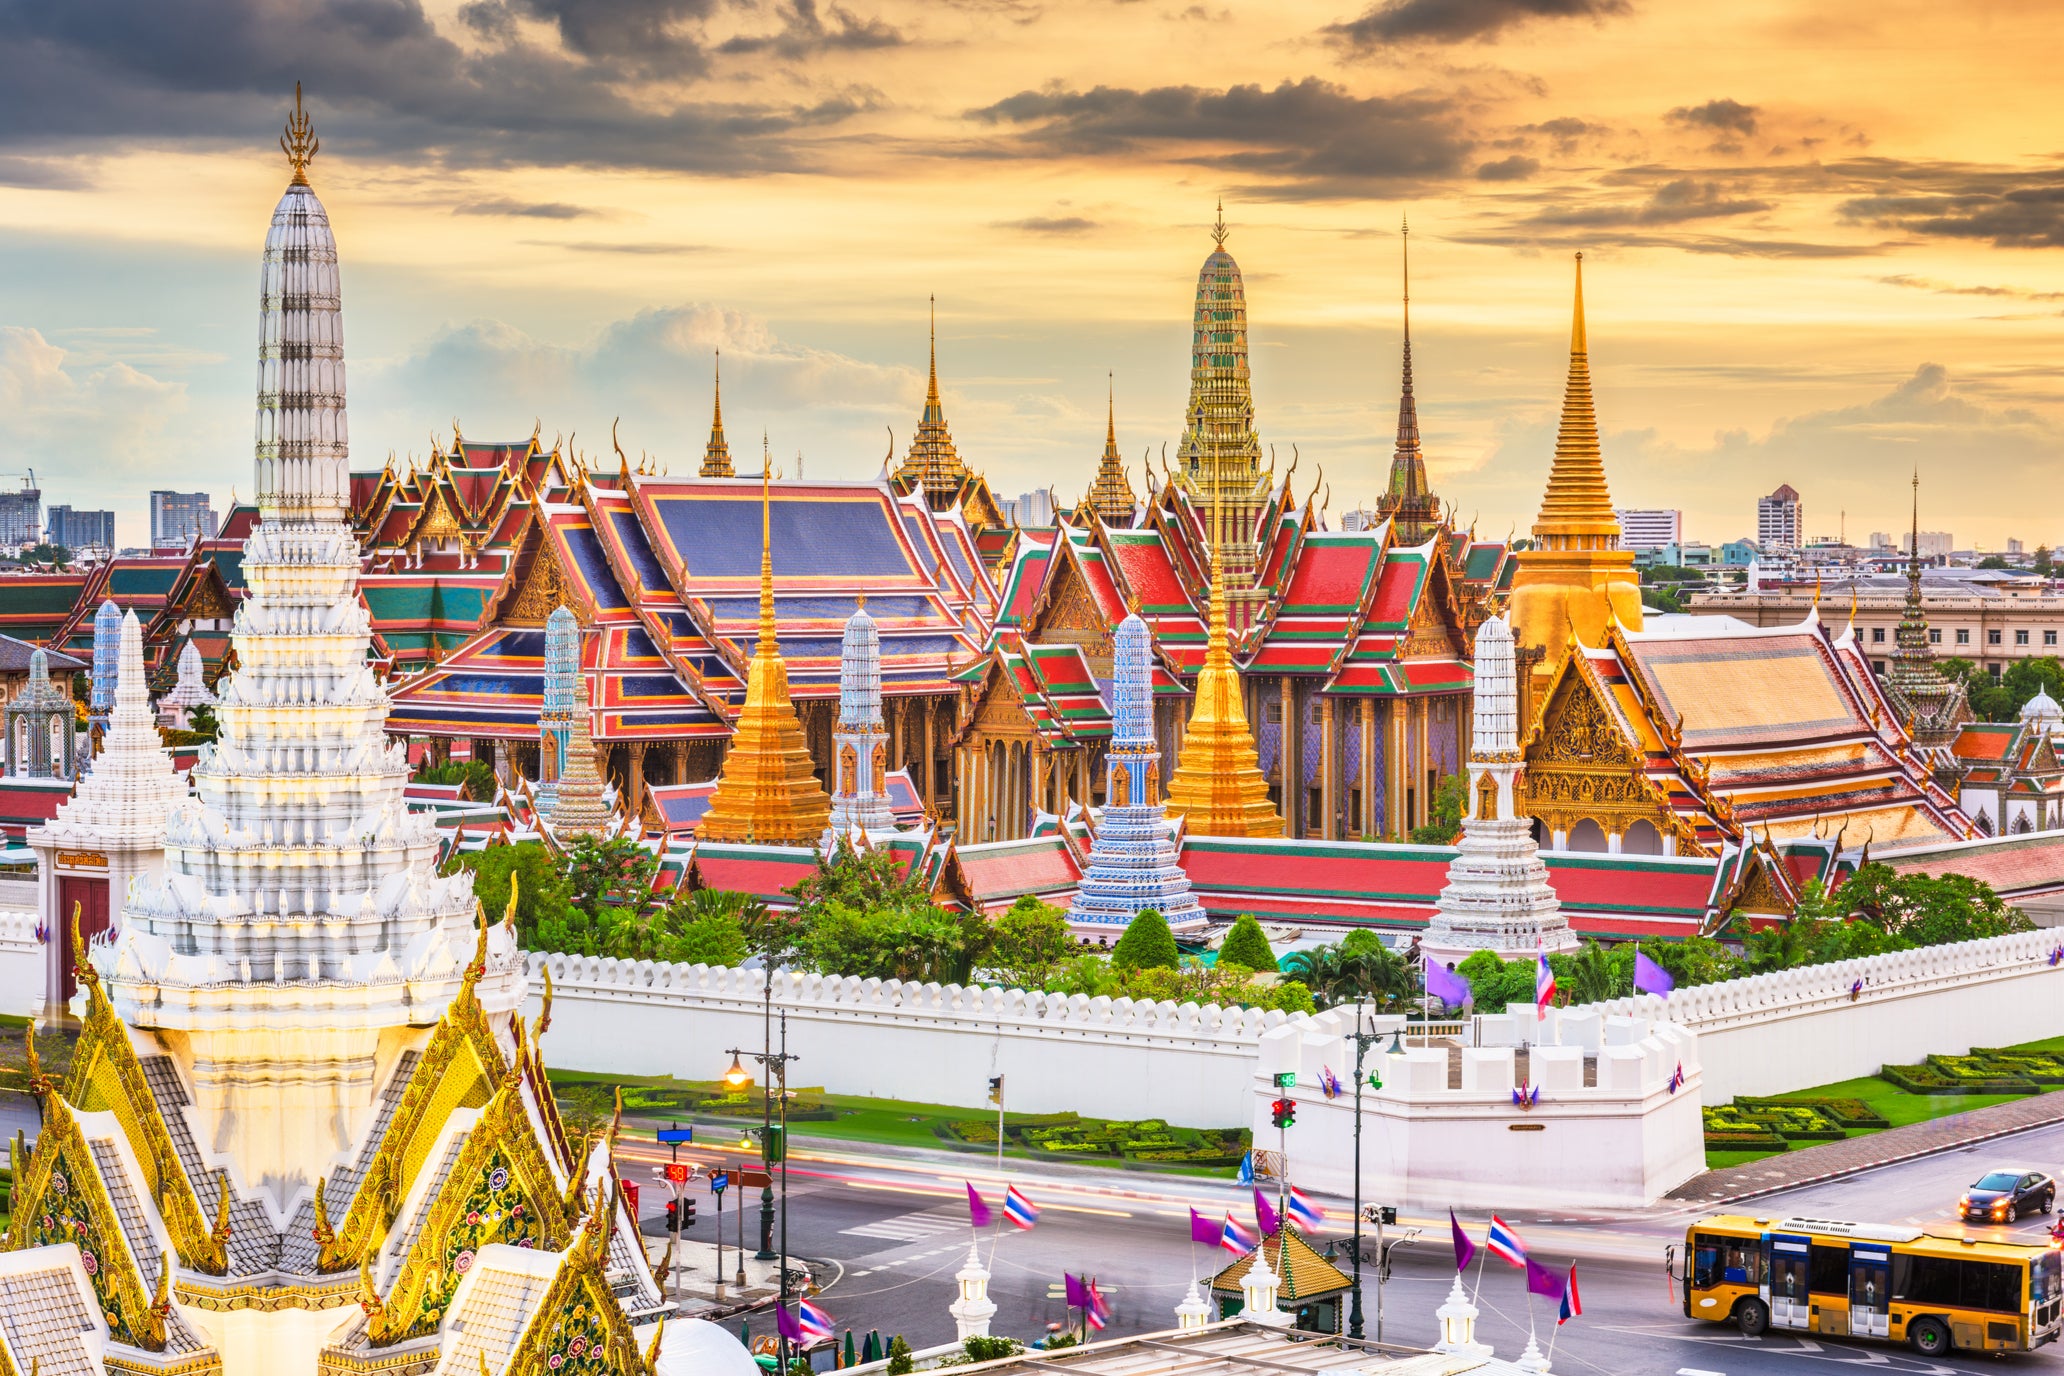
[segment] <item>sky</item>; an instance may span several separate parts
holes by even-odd
[[[1567,362],[1572,254],[1583,251],[1592,367],[1615,504],[1683,508],[1690,539],[1752,534],[1756,497],[1791,482],[1815,536],[1904,529],[1917,468],[1924,525],[1976,546],[2064,541],[2064,515],[2045,499],[2064,447],[2064,103],[2053,98],[2064,38],[2051,3],[1887,0],[1279,0],[1226,6],[1139,0],[0,0],[0,484],[33,468],[49,502],[117,509],[121,541],[142,541],[150,487],[250,493],[259,247],[288,171],[276,140],[300,80],[322,145],[310,174],[341,243],[353,468],[424,457],[433,442],[543,435],[614,467],[612,443],[678,473],[693,471],[708,432],[712,359],[722,349],[726,432],[746,467],[762,434],[784,474],[866,479],[907,446],[923,401],[929,299],[935,296],[940,378],[958,448],[1002,496],[1050,486],[1070,502],[1090,484],[1111,403],[1131,474],[1180,437],[1195,279],[1221,198],[1248,293],[1258,431],[1338,515],[1382,490],[1398,396],[1401,221],[1409,216],[1417,403],[1434,487],[1488,538],[1527,531],[1541,496]]]

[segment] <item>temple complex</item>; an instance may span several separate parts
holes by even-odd
[[[29,1063],[43,1125],[31,1154],[16,1139],[6,1312],[84,1315],[46,1330],[35,1363],[52,1371],[300,1376],[556,1369],[592,1345],[604,1355],[576,1369],[621,1376],[647,1371],[668,1306],[650,1279],[609,1156],[566,1137],[531,1033],[514,1014],[528,988],[512,925],[476,919],[467,877],[438,877],[436,828],[403,806],[406,758],[384,735],[387,699],[367,665],[370,631],[356,588],[361,563],[349,521],[341,303],[336,242],[305,173],[317,143],[299,104],[284,140],[294,175],[274,214],[262,264],[256,523],[243,554],[248,588],[233,629],[234,666],[219,687],[220,736],[192,770],[194,797],[166,779],[143,692],[141,623],[127,615],[102,785],[87,789],[54,827],[70,842],[106,846],[164,827],[163,872],[130,888],[116,933],[89,939],[82,910],[70,926],[84,1026],[62,1084]],[[140,789],[156,801],[146,818],[127,795]]]
[[[1642,603],[1631,552],[1620,548],[1620,531],[1607,487],[1592,396],[1579,255],[1577,261],[1569,369],[1554,457],[1540,512],[1533,528],[1534,548],[1519,552],[1509,598],[1510,619],[1523,671],[1521,682],[1523,715],[1529,720],[1539,716],[1548,682],[1576,645],[1601,645],[1607,625],[1613,622],[1633,631],[1642,628]]]

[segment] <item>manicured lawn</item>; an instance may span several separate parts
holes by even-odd
[[[1874,1075],[1828,1084],[1773,1097],[1805,1099],[1821,1098],[1861,1100],[1895,1127],[1936,1119],[2014,1100],[2025,1096],[2010,1094],[1984,1095],[1943,1094],[1927,1095],[1911,1094]],[[1708,1151],[1705,1158],[1709,1170],[1756,1161],[1782,1152],[1758,1151]],[[2014,1050],[2064,1052],[2064,1036],[2006,1048]],[[1851,1129],[1846,1136],[1863,1136],[1879,1129]],[[1804,1149],[1809,1143],[1792,1149]]]

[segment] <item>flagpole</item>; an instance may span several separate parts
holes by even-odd
[[[1479,1259],[1479,1273],[1472,1290],[1471,1303],[1474,1304],[1480,1292],[1483,1271],[1489,1252],[1488,1242],[1480,1251]]]

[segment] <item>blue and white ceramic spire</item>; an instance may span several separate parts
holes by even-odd
[[[891,829],[896,825],[885,790],[887,746],[882,707],[879,633],[873,618],[866,612],[864,597],[844,627],[842,642],[839,716],[834,733],[834,784],[828,828],[839,835],[858,827],[866,831]]]
[[[103,602],[95,615],[89,705],[89,726],[98,734],[104,734],[115,704],[119,670],[122,610],[110,599]]]
[[[574,714],[583,706],[578,697],[580,666],[580,631],[572,610],[562,605],[548,616],[545,629],[543,708],[540,719],[540,778],[535,800],[540,811],[548,814],[556,801],[559,782],[565,775],[568,745]]]
[[[1106,758],[1106,804],[1098,818],[1089,861],[1068,916],[1074,925],[1121,928],[1146,908],[1156,909],[1177,932],[1202,929],[1208,921],[1177,861],[1177,854],[1161,797],[1160,752],[1153,728],[1151,665],[1148,628],[1136,613],[1120,622],[1114,638],[1114,730]]]

